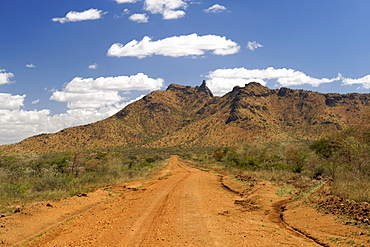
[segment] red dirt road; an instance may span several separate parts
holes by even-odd
[[[275,194],[276,188],[268,182],[261,184],[243,198],[224,188],[221,184],[219,175],[192,168],[178,160],[178,156],[172,156],[167,167],[159,173],[157,178],[149,180],[114,186],[88,194],[87,197],[76,197],[51,203],[52,207],[44,205],[39,205],[0,220],[1,229],[0,238],[5,246],[340,246],[329,239],[340,236],[315,229],[320,232],[318,240],[310,232],[300,231],[296,212],[290,214],[289,219],[297,224],[294,228],[285,223],[278,209],[283,205],[287,198],[280,198]],[[231,180],[223,180],[228,186],[242,189],[244,185]],[[300,213],[301,208],[293,208]],[[347,231],[347,228],[339,231]]]

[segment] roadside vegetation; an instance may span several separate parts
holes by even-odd
[[[163,168],[167,163],[164,159],[168,158],[170,154],[181,154],[182,158],[197,164],[200,169],[212,170],[236,176],[241,175],[247,175],[274,182],[287,190],[294,191],[298,196],[303,197],[313,192],[325,184],[331,184],[331,194],[361,202],[370,202],[370,136],[370,126],[363,125],[351,128],[315,141],[267,143],[256,143],[234,147],[227,147],[207,149],[186,150],[182,148],[152,149],[124,149],[119,147],[96,151],[89,151],[76,150],[55,154],[11,156],[0,156],[0,214],[14,211],[18,207],[38,201],[54,200],[87,192],[103,186],[117,184],[146,178]]]
[[[290,184],[298,190],[299,196],[303,196],[315,190],[325,183],[331,184],[331,194],[347,199],[351,199],[358,202],[370,202],[370,150],[370,128],[363,126],[356,126],[343,131],[339,133],[329,135],[322,139],[311,142],[306,141],[304,142],[288,143],[284,142],[274,143],[256,143],[248,145],[241,145],[237,147],[216,149],[212,152],[188,152],[183,154],[183,158],[194,161],[204,169],[212,169],[232,175],[244,174],[266,180],[274,181],[278,185],[282,186]]]
[[[58,154],[16,156],[0,156],[0,213],[12,212],[23,205],[38,201],[53,200],[67,197],[90,191],[99,187],[147,178],[161,169],[166,165],[165,157],[159,155],[112,152],[85,153],[77,150]]]

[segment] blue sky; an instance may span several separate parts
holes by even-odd
[[[220,97],[237,85],[241,86],[251,81],[257,81],[271,88],[288,87],[323,92],[349,93],[353,92],[370,93],[370,2],[366,0],[242,0],[66,0],[0,0],[0,144],[14,143],[34,134],[55,132],[64,128],[94,122],[112,115],[134,100],[154,90],[164,90],[170,83],[197,86],[205,79],[213,92]]]

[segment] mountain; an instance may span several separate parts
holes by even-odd
[[[42,134],[28,138],[19,143],[1,146],[0,150],[4,153],[39,153],[86,149],[106,148],[115,146],[128,147],[160,148],[167,147],[184,147],[188,148],[230,146],[258,141],[263,142],[269,142],[287,140],[314,140],[332,132],[337,132],[352,125],[360,124],[370,108],[370,94],[325,94],[302,90],[295,90],[287,88],[271,89],[254,82],[248,84],[243,87],[237,87],[222,97],[214,97],[204,81],[200,87],[194,87],[172,84],[164,91],[156,91],[129,105],[114,115],[104,120],[91,124],[76,127],[68,128],[53,134]]]

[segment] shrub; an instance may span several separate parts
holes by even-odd
[[[285,154],[285,158],[288,165],[293,172],[300,173],[303,171],[306,159],[308,158],[308,154],[301,150],[303,149],[290,147],[286,152]]]
[[[217,152],[214,152],[213,156],[217,161],[221,161],[225,156],[225,153],[219,151],[215,151]]]
[[[34,179],[32,185],[33,183],[33,190],[40,192],[40,191],[55,190],[67,190],[71,187],[71,183],[72,179],[69,175],[61,174],[54,175],[50,174],[45,174],[44,176]]]
[[[309,147],[310,149],[315,151],[315,153],[316,153],[323,156],[324,158],[328,158],[332,156],[340,147],[338,143],[333,140],[323,139],[319,139],[321,140],[314,141]]]
[[[315,166],[314,168],[312,177],[315,179],[316,179],[320,176],[324,175],[326,171],[326,168],[322,165],[317,165],[319,166]]]
[[[145,159],[147,161],[145,162],[152,163],[156,161],[157,160],[153,157],[149,157]]]
[[[25,194],[28,190],[32,189],[32,186],[29,185],[23,182],[17,182],[15,183],[3,183],[0,188],[0,193],[1,193],[3,198],[24,198]]]

